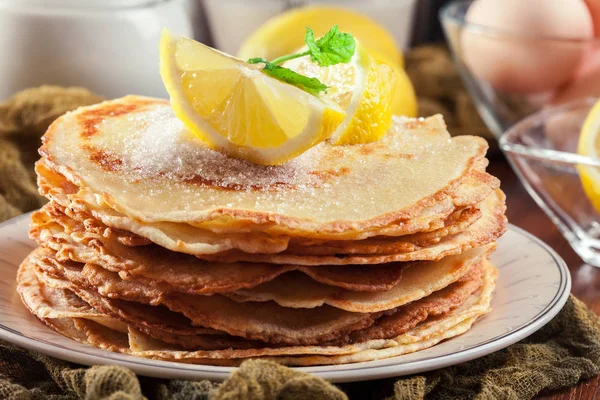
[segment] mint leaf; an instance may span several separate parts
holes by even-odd
[[[312,61],[316,61],[315,58],[321,55],[321,50],[318,45],[315,39],[314,31],[310,28],[306,27],[305,39],[304,40],[308,47],[309,51],[308,51]]]
[[[282,67],[267,61],[263,58],[253,58],[248,60],[248,63],[252,64],[263,63],[264,65],[262,72],[279,80],[293,85],[307,92],[316,96],[319,92],[327,90],[327,86],[322,83],[316,78],[311,78],[297,73],[290,69]]]
[[[282,81],[296,86],[303,90],[316,96],[323,91],[327,92],[327,86],[318,79],[305,76],[297,73],[290,69],[282,67],[269,63],[263,70],[268,74]]]
[[[309,49],[311,60],[317,63],[321,66],[327,66],[349,62],[354,54],[356,49],[356,43],[354,38],[351,34],[345,33],[339,31],[338,25],[334,25],[324,36],[315,41],[314,31],[307,27],[305,37],[305,42]]]
[[[334,25],[324,36],[317,40],[315,40],[314,32],[310,28],[306,27],[305,42],[309,49],[300,53],[284,55],[274,59],[270,62],[263,58],[252,58],[247,61],[251,64],[256,64],[260,63],[264,64],[262,72],[282,81],[296,86],[303,90],[316,96],[321,92],[327,90],[327,86],[321,82],[316,78],[312,78],[302,75],[284,67],[277,65],[286,61],[309,55],[312,61],[317,63],[321,66],[329,66],[350,61],[355,52],[356,46],[355,40],[351,34],[340,32],[338,26]]]

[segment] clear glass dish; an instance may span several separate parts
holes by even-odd
[[[600,96],[600,38],[580,39],[562,38],[510,32],[497,28],[473,23],[466,21],[467,12],[473,1],[457,0],[445,5],[440,11],[440,18],[454,61],[482,119],[493,134],[498,137],[515,123],[545,107],[561,104],[591,96]]]
[[[500,137],[499,143],[520,179],[529,193],[557,226],[565,238],[584,261],[593,266],[600,267],[600,214],[595,209],[585,192],[582,184],[581,175],[583,170],[600,172],[600,158],[582,156],[577,153],[578,142],[584,120],[591,108],[598,99],[590,98],[558,106],[546,107],[517,123]]]

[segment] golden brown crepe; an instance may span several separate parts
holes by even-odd
[[[191,225],[215,231],[236,234],[246,229],[293,237],[323,237],[329,234],[361,234],[389,226],[397,222],[422,219],[431,221],[459,207],[479,203],[499,182],[481,170],[487,146],[486,140],[470,136],[450,137],[440,115],[425,120],[395,119],[389,132],[380,142],[350,146],[336,146],[324,143],[284,165],[267,167],[227,157],[203,147],[181,124],[173,114],[167,101],[129,96],[69,113],[55,121],[44,136],[40,151],[45,166],[79,188],[78,199],[87,203],[88,208],[110,209],[142,224],[165,222]]]
[[[169,339],[178,338],[180,343],[169,343],[153,338],[135,329],[134,325],[120,323],[112,318],[98,313],[81,313],[81,300],[72,301],[67,289],[56,290],[60,295],[46,296],[48,287],[60,288],[61,284],[54,281],[45,274],[36,273],[34,262],[24,262],[19,272],[20,293],[25,303],[33,313],[54,328],[81,341],[100,340],[104,334],[106,342],[100,347],[126,352],[142,352],[144,356],[164,358],[173,357],[183,357],[192,362],[200,357],[210,359],[237,359],[249,357],[310,354],[331,356],[358,353],[374,349],[382,349],[415,339],[407,335],[414,329],[431,331],[436,325],[456,325],[489,311],[489,301],[496,274],[495,269],[486,263],[451,286],[427,298],[400,308],[396,312],[380,317],[371,327],[354,331],[350,334],[320,345],[280,346],[228,336],[218,332],[200,332],[193,336],[168,335]],[[87,337],[92,333],[99,336],[94,339]],[[64,305],[74,304],[73,311]],[[65,321],[70,319],[75,323],[70,324]],[[185,347],[189,350],[177,350]]]

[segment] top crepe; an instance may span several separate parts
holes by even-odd
[[[234,232],[260,230],[273,234],[314,237],[315,231],[324,234],[375,230],[417,218],[442,219],[457,208],[480,202],[498,183],[481,171],[487,146],[485,140],[473,136],[450,137],[440,116],[419,120],[396,119],[384,139],[376,143],[348,146],[335,146],[323,143],[284,165],[266,167],[227,157],[203,146],[174,116],[168,103],[161,100],[132,96],[69,112],[53,123],[44,137],[41,153],[47,166],[65,177],[73,184],[94,194],[103,205],[144,223],[164,222],[184,223],[218,232]],[[467,181],[471,187],[479,182],[485,189],[474,198],[470,194],[478,191],[462,187]]]

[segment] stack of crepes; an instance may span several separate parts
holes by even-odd
[[[55,121],[44,136],[37,167],[40,192],[51,201],[32,216],[31,236],[39,245],[20,266],[17,287],[26,307],[48,326],[75,340],[109,350],[140,356],[191,363],[235,365],[248,358],[269,358],[288,365],[339,364],[377,359],[415,352],[467,331],[479,317],[489,312],[497,271],[487,260],[506,228],[504,196],[496,178],[485,172],[487,142],[471,135],[451,138],[440,115],[425,119],[394,118],[392,128],[382,140],[368,144],[336,146],[323,142],[284,165],[267,167],[228,157],[206,147],[181,125],[166,101],[132,96],[73,111]]]

